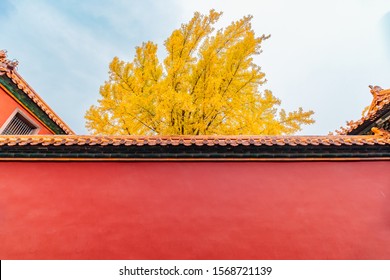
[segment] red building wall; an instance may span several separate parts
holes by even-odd
[[[50,135],[54,134],[49,130],[35,117],[26,110],[18,103],[1,87],[0,88],[0,127],[4,124],[11,114],[18,108],[36,123],[40,125],[40,129],[37,134],[50,134]]]
[[[390,259],[390,161],[334,162],[0,162],[0,259]]]

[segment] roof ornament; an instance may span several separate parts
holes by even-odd
[[[379,86],[376,85],[376,86],[369,85],[370,91],[373,96],[373,99],[371,104],[367,112],[368,113],[372,112],[372,111],[376,110],[376,107],[382,103],[385,99],[389,97],[389,90],[384,90]]]
[[[384,129],[376,128],[378,127],[375,127],[371,128],[371,130],[374,134],[376,136],[382,137],[388,139],[390,139],[390,132]]]
[[[7,59],[7,51],[5,50],[0,50],[0,75],[4,75],[6,72],[10,72],[14,70],[18,65],[18,61],[16,60],[11,60]]]
[[[390,89],[383,89],[379,86],[375,86],[369,85],[370,91],[373,97],[373,99],[370,105],[366,107],[362,114],[362,118],[356,121],[350,121],[346,123],[347,127],[342,127],[334,132],[338,135],[349,135],[355,133],[362,125],[373,121],[374,119],[379,117],[378,114],[383,110],[388,110],[390,103]],[[381,132],[374,127],[372,131],[375,136],[379,136],[384,137],[383,131]]]
[[[371,89],[371,93],[374,94],[374,92],[377,93],[383,90],[381,87],[376,85],[376,86],[369,85],[368,87]]]

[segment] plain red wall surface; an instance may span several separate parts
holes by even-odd
[[[45,135],[50,134],[50,135],[54,134],[54,133],[48,130],[36,117],[31,114],[26,110],[10,96],[6,93],[4,89],[0,87],[0,127],[4,124],[9,117],[17,108],[21,110],[22,111],[37,124],[39,125],[40,129],[37,134],[43,134]]]
[[[363,162],[124,162],[0,162],[0,259],[390,259],[390,161],[367,161]]]

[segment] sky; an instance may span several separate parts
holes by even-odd
[[[133,59],[136,47],[147,41],[158,43],[160,59],[164,57],[163,43],[173,30],[191,19],[195,10],[205,14],[211,9],[224,12],[216,28],[221,28],[247,15],[253,15],[252,26],[257,36],[272,34],[271,38],[262,43],[262,54],[255,57],[255,63],[262,67],[268,81],[260,90],[270,89],[274,95],[282,100],[282,109],[294,110],[301,106],[305,110],[314,110],[316,123],[305,127],[297,134],[306,135],[325,135],[345,125],[346,121],[360,119],[362,110],[373,100],[367,85],[378,85],[384,88],[390,88],[390,0],[294,0],[213,0],[111,0],[55,0],[0,0],[0,18],[2,25],[0,39],[0,49],[8,50],[8,57],[19,61],[18,72],[65,122],[78,134],[89,134],[85,127],[84,115],[88,108],[99,100],[99,88],[108,78],[108,65],[115,55],[128,62]]]

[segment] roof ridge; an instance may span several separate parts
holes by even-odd
[[[7,51],[3,50],[0,50],[0,76],[5,75],[21,90],[58,126],[67,134],[70,135],[74,134],[70,127],[56,114],[50,107],[35,91],[17,72],[16,69],[18,65],[18,60],[11,60],[7,59]]]
[[[72,145],[98,145],[102,146],[111,145],[120,145],[129,146],[134,145],[141,146],[146,145],[153,146],[158,145],[162,146],[171,145],[176,146],[180,145],[189,146],[193,145],[200,146],[206,145],[211,146],[224,146],[228,145],[233,146],[242,145],[246,146],[250,145],[259,146],[263,145],[272,146],[277,145],[281,146],[314,145],[334,145],[338,146],[343,145],[372,145],[376,144],[385,145],[390,145],[390,138],[384,134],[378,133],[374,135],[338,135],[316,136],[296,136],[292,135],[284,136],[258,136],[254,135],[248,136],[231,136],[227,135],[205,136],[130,136],[127,135],[123,136],[71,135],[14,135],[0,136],[0,146],[27,145],[52,145],[56,146],[63,145],[67,146]]]
[[[361,125],[366,121],[374,119],[378,112],[386,106],[390,104],[390,89],[383,89],[378,86],[373,86],[369,85],[370,91],[373,96],[373,99],[366,113],[359,119],[355,121],[346,121],[347,127],[340,127],[340,129],[335,131],[338,135],[346,135],[350,133]]]

